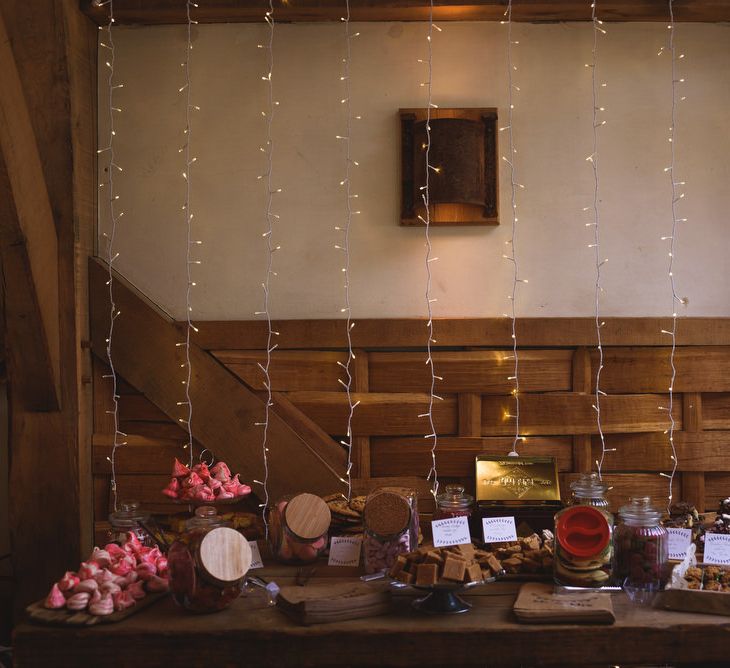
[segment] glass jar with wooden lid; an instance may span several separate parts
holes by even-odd
[[[194,517],[187,522],[184,534],[172,544],[168,553],[170,576],[170,585],[174,600],[186,610],[203,613],[219,611],[229,606],[242,592],[246,575],[252,562],[252,553],[248,541],[227,522],[218,517],[215,507],[203,506],[196,509]]]
[[[370,493],[366,500],[363,518],[364,529],[363,548],[365,569],[368,574],[390,569],[398,556],[416,550],[418,543],[419,522],[416,492],[412,489],[397,487],[381,487]]]
[[[331,512],[325,501],[318,496],[307,492],[295,495],[282,497],[272,508],[269,517],[269,539],[274,557],[284,563],[311,563],[323,554],[327,547],[329,529],[331,521]]]

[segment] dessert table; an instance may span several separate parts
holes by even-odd
[[[414,611],[410,605],[416,593],[410,590],[395,591],[389,615],[308,626],[297,625],[274,607],[268,606],[263,590],[257,589],[235,601],[229,609],[215,614],[197,615],[185,613],[168,597],[121,622],[84,627],[58,627],[21,623],[15,630],[14,655],[17,668],[100,666],[190,667],[265,666],[479,666],[483,667],[578,666],[622,666],[658,665],[710,667],[727,666],[730,659],[730,617],[658,610],[634,605],[621,592],[612,595],[616,621],[614,625],[529,625],[517,623],[511,611],[520,583],[500,582],[470,590],[462,596],[474,606],[466,615],[430,616]],[[357,570],[320,565],[309,580],[311,584],[351,580],[358,575]],[[256,571],[256,575],[281,585],[294,584],[299,568],[273,565]]]

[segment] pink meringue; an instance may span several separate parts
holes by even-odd
[[[89,600],[89,605],[99,602],[101,600],[102,596],[101,591],[97,590],[92,593],[91,592],[91,596]]]
[[[147,595],[143,587],[143,582],[140,580],[129,585],[124,591],[128,592],[130,596],[136,600],[142,599]]]
[[[140,580],[147,581],[152,577],[156,575],[157,570],[155,565],[150,563],[141,563],[136,567],[136,572]]]
[[[129,572],[133,570],[136,565],[136,560],[134,556],[127,555],[122,559],[121,559],[115,564],[111,568],[111,572],[115,575],[126,576]]]
[[[75,588],[80,582],[80,578],[73,572],[67,571],[62,578],[58,582],[58,587],[61,592],[69,592]]]
[[[81,581],[74,589],[73,592],[74,594],[81,593],[92,593],[98,591],[99,586],[95,579],[90,578]]]
[[[221,488],[222,484],[222,482],[212,477],[210,477],[207,481],[206,483],[209,488],[214,491],[217,489]]]
[[[121,591],[111,595],[114,605],[114,610],[119,611],[126,609],[135,605],[136,601],[135,600],[128,591]]]
[[[167,577],[168,573],[168,560],[164,555],[158,558],[155,564],[157,569],[157,572],[160,577]]]
[[[175,459],[172,472],[172,476],[175,478],[184,477],[190,473],[190,469],[185,465],[180,462],[176,457]]]
[[[113,582],[106,582],[100,585],[100,591],[104,594],[109,593],[113,595],[122,591],[122,589],[120,585]]]
[[[123,589],[127,587],[134,582],[138,581],[139,577],[136,571],[132,569],[127,575],[122,578],[122,582],[117,582]]]
[[[78,572],[78,575],[81,581],[92,578],[101,570],[99,566],[96,562],[90,561],[88,562],[82,562],[81,566]]]
[[[206,502],[215,500],[215,495],[213,491],[205,485],[195,493],[194,498],[197,501],[201,501]]]
[[[216,498],[220,500],[235,498],[235,493],[227,491],[223,486],[217,490],[217,494]]]
[[[203,484],[204,482],[200,476],[196,472],[191,472],[183,481],[183,487],[187,488],[194,487],[198,486]]]
[[[207,481],[208,478],[210,478],[210,472],[207,465],[201,462],[201,463],[197,464],[193,467],[193,471],[199,475],[202,480]]]
[[[243,484],[242,484],[237,487],[236,492],[236,496],[240,497],[245,496],[251,493],[251,487],[247,485]]]
[[[109,543],[104,548],[110,555],[113,561],[115,561],[127,555],[124,550],[118,544],[114,543]]]
[[[109,566],[111,564],[112,560],[110,553],[106,550],[95,547],[92,553],[89,558],[89,561],[97,563],[100,568],[104,568]]]
[[[152,548],[147,548],[143,547],[140,552],[139,559],[142,563],[148,563],[155,564],[162,555],[160,548],[156,546]]]
[[[212,477],[213,477],[221,482],[225,482],[229,481],[231,477],[231,473],[229,468],[225,462],[219,460],[210,470]]]
[[[90,614],[98,616],[104,616],[112,614],[114,610],[114,605],[111,594],[105,594],[100,600],[90,604],[89,609]]]
[[[116,576],[116,575],[106,568],[100,571],[95,575],[94,579],[100,584],[107,582],[112,582]]]
[[[169,585],[167,579],[163,578],[153,575],[146,583],[146,587],[149,592],[163,592],[168,591]]]
[[[177,499],[179,494],[180,486],[179,480],[173,477],[167,487],[162,490],[162,494],[174,499]]]
[[[53,609],[59,609],[66,606],[66,600],[63,594],[59,588],[58,584],[54,584],[47,597],[44,604],[46,608]]]
[[[73,595],[66,600],[66,605],[69,610],[78,611],[85,610],[89,602],[91,595],[87,592],[80,592]]]

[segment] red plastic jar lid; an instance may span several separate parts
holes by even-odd
[[[558,520],[556,526],[556,536],[562,548],[569,553],[578,557],[588,558],[596,556],[605,550],[610,540],[610,528],[605,516],[596,508],[589,506],[575,506],[564,511]]]

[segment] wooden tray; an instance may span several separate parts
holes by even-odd
[[[38,623],[50,625],[73,626],[83,626],[118,622],[152,605],[169,594],[169,591],[159,593],[150,593],[131,607],[121,611],[116,611],[110,615],[104,616],[92,615],[85,611],[74,612],[63,609],[55,610],[44,608],[45,599],[30,604],[26,609],[29,619]]]

